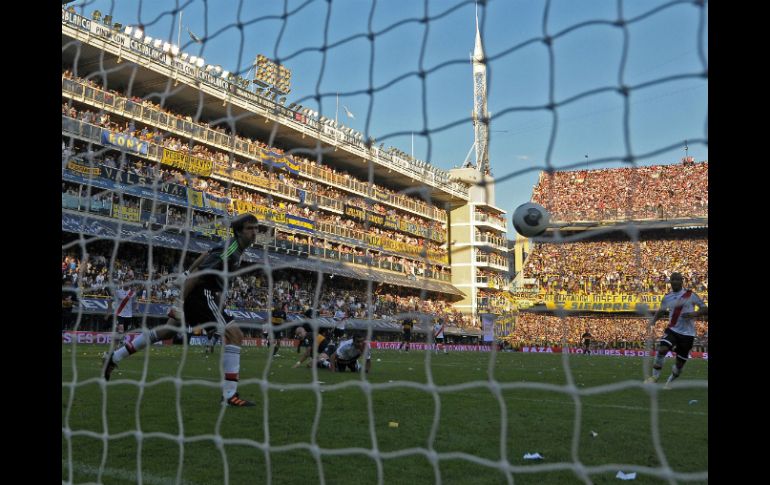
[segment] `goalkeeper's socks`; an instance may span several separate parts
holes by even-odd
[[[239,380],[239,368],[241,347],[234,345],[224,345],[224,351],[223,364],[224,372],[223,395],[225,400],[229,399],[236,393],[238,380]]]

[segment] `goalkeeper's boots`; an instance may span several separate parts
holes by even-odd
[[[227,407],[252,407],[256,406],[256,402],[245,400],[240,398],[238,393],[236,393],[226,401]]]
[[[645,385],[646,384],[653,384],[657,383],[658,379],[657,377],[651,376],[644,380]]]
[[[104,379],[109,382],[112,372],[118,366],[113,360],[113,352],[111,351],[103,357],[104,372]]]

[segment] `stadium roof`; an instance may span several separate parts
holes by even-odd
[[[139,225],[105,219],[93,216],[87,216],[62,211],[62,231],[99,237],[116,238],[125,241],[155,245],[175,249],[185,248],[189,251],[198,253],[207,251],[218,243],[214,241],[191,237],[187,239],[184,234],[150,230]],[[426,279],[411,280],[401,275],[375,269],[355,266],[341,262],[326,260],[305,258],[268,252],[268,264],[274,269],[295,268],[310,271],[320,271],[327,274],[363,280],[371,280],[375,283],[381,283],[408,287],[457,296],[463,296],[462,292],[449,283]],[[249,248],[244,255],[245,260],[254,263],[264,262],[264,255],[261,249]]]
[[[560,232],[571,231],[584,231],[588,230],[599,231],[603,229],[607,232],[614,232],[628,227],[632,227],[640,231],[663,229],[669,228],[676,229],[695,229],[708,228],[708,217],[653,219],[611,220],[597,221],[584,221],[562,222],[557,220],[552,222],[547,234],[553,234],[557,228]]]

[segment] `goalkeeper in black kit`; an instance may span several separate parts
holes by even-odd
[[[261,230],[256,217],[250,214],[244,214],[234,219],[231,224],[234,237],[208,251],[197,258],[185,275],[189,275],[182,285],[183,311],[173,307],[169,312],[169,319],[164,326],[145,332],[133,341],[106,355],[104,365],[104,379],[108,380],[120,361],[151,344],[160,340],[171,338],[184,327],[183,323],[190,326],[202,325],[214,327],[213,335],[224,339],[222,403],[235,407],[245,407],[256,406],[254,402],[242,399],[237,392],[237,385],[239,378],[240,357],[243,334],[241,330],[223,310],[225,279],[239,268],[244,251],[255,242],[257,235],[267,229]]]

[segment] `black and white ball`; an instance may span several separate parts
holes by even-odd
[[[519,206],[514,212],[512,218],[513,225],[517,233],[525,237],[535,237],[544,233],[548,227],[550,219],[550,214],[545,208],[538,204],[530,202],[528,202]]]

